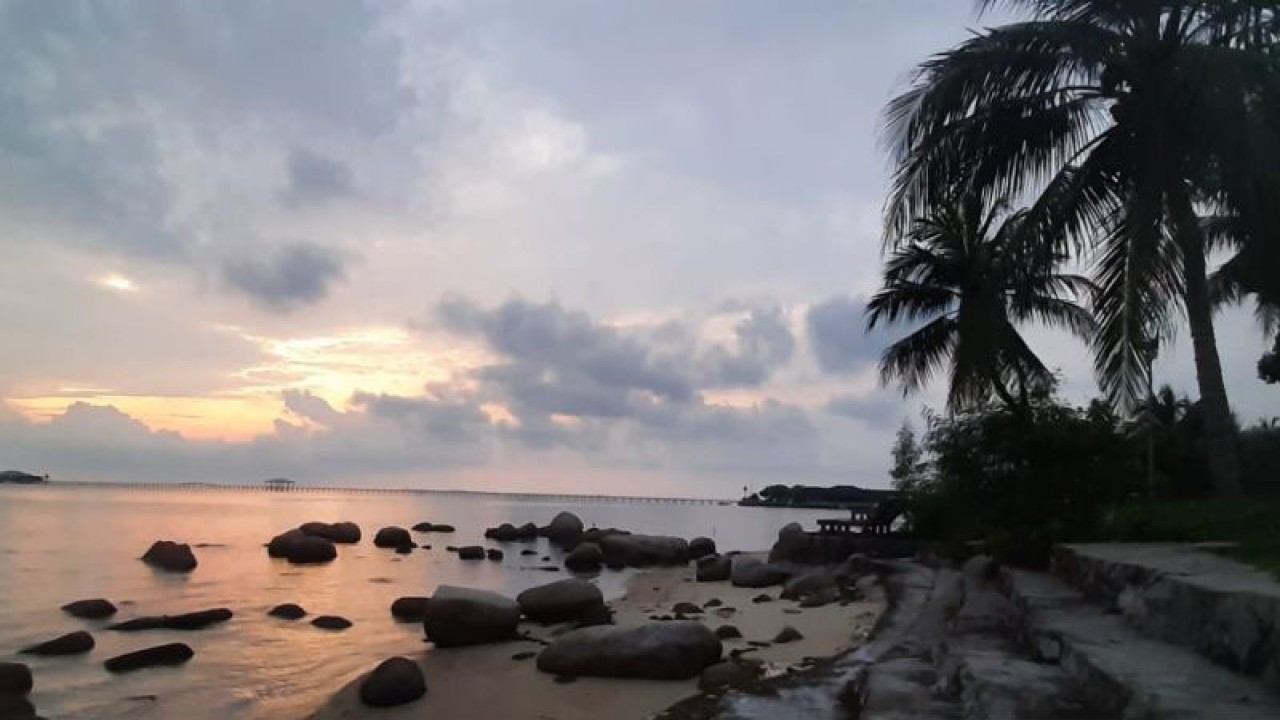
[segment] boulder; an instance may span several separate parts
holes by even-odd
[[[710,691],[746,687],[753,683],[759,676],[759,670],[736,662],[728,661],[714,664],[704,669],[699,679],[699,689],[703,691]]]
[[[437,588],[431,600],[430,611],[426,616],[424,626],[426,637],[439,647],[451,647],[507,641],[514,638],[521,613],[520,606],[512,599],[497,593],[481,590],[444,585]]]
[[[332,615],[321,615],[312,620],[311,624],[318,628],[337,631],[344,630],[351,627],[353,623],[344,617]]]
[[[792,577],[785,582],[781,595],[782,599],[795,600],[800,600],[810,595],[837,588],[837,580],[832,574],[825,572],[814,572]]]
[[[624,535],[604,535],[600,540],[600,546],[606,562],[619,562],[632,567],[642,567],[652,565],[677,565],[686,563],[689,555],[688,544],[683,538],[633,534]]]
[[[189,545],[165,540],[155,542],[144,554],[141,559],[152,567],[171,572],[190,572],[197,567],[197,560]]]
[[[799,603],[800,608],[815,608],[824,606],[840,600],[841,594],[838,588],[834,587],[828,587],[805,596]]]
[[[268,544],[267,550],[270,557],[283,558],[294,564],[312,564],[329,562],[336,558],[337,552],[333,542],[321,536],[309,534],[299,529],[294,529],[276,536]]]
[[[712,555],[700,558],[696,564],[695,580],[699,582],[716,582],[728,580],[731,574],[732,558],[727,556]]]
[[[396,548],[404,546],[415,546],[408,531],[404,528],[393,526],[388,526],[380,529],[375,536],[374,541],[375,546],[381,548]]]
[[[534,622],[553,623],[580,619],[604,607],[603,595],[597,586],[584,580],[573,578],[568,578],[522,591],[516,599],[524,615]]]
[[[106,599],[96,598],[75,601],[62,606],[61,610],[75,617],[85,619],[101,619],[113,615],[117,610],[116,606]]]
[[[804,636],[796,629],[790,626],[785,626],[773,639],[773,644],[783,644],[803,639]]]
[[[433,532],[434,528],[433,524],[429,522],[420,522],[414,525],[413,525],[411,529],[418,532]]]
[[[836,569],[833,574],[844,582],[849,583],[865,576],[875,574],[877,570],[877,562],[865,555],[858,552],[847,557]]]
[[[61,610],[75,617],[85,619],[100,619],[108,617],[117,612],[116,606],[108,600],[99,598],[74,601],[62,606]]]
[[[401,555],[413,553],[413,546],[405,546],[400,546],[395,548],[394,552]]]
[[[0,662],[0,694],[26,695],[33,689],[33,679],[29,668],[26,664],[11,662]]]
[[[213,609],[169,616],[144,616],[108,626],[108,630],[127,632],[157,629],[165,629],[189,631],[202,629],[211,625],[225,622],[233,617],[233,612],[226,608]]]
[[[716,554],[716,545],[713,539],[705,537],[697,537],[689,541],[688,546],[688,554],[690,558],[696,559]]]
[[[478,546],[464,546],[457,549],[458,557],[463,560],[483,560],[486,556],[485,548]]]
[[[490,548],[485,551],[486,558],[491,561],[502,561],[504,558],[504,554],[502,550],[494,548]]]
[[[577,572],[591,572],[600,570],[603,554],[597,543],[583,542],[575,547],[565,558],[564,563],[567,569]]]
[[[45,642],[30,646],[20,651],[20,653],[41,656],[57,656],[79,654],[91,651],[95,644],[93,637],[86,631],[76,631]]]
[[[359,689],[359,696],[362,703],[371,707],[393,707],[409,703],[422,697],[427,690],[423,673],[418,664],[404,657],[392,657],[379,664],[362,682]]]
[[[419,596],[408,596],[395,599],[390,608],[391,615],[398,621],[405,622],[422,622],[425,617],[430,598]]]
[[[309,522],[302,525],[297,529],[306,534],[322,538],[334,543],[351,544],[358,543],[362,536],[359,526],[351,522],[326,523],[320,522]]]
[[[517,528],[516,538],[519,540],[528,540],[535,539],[538,535],[539,529],[535,523],[528,522]]]
[[[266,613],[270,616],[290,620],[300,619],[306,616],[307,612],[299,605],[291,603],[286,603],[274,607]]]
[[[687,602],[680,602],[673,605],[672,612],[686,615],[699,614],[703,613],[703,609],[699,606],[693,603]]]
[[[455,532],[455,528],[453,525],[445,524],[431,524],[431,532],[446,533],[451,533]]]
[[[787,580],[788,575],[784,570],[751,557],[738,556],[732,558],[730,578],[732,584],[737,587],[756,588],[768,587],[780,584]]]
[[[565,549],[571,549],[579,543],[584,531],[584,526],[580,518],[569,512],[560,512],[553,519],[549,525],[540,530],[540,534],[546,537],[552,542]]]
[[[725,624],[716,628],[715,632],[716,636],[722,639],[735,639],[743,637],[740,631],[735,625]]]
[[[0,692],[0,719],[7,720],[41,720],[36,714],[36,710],[34,706],[25,696],[17,694],[11,694]]]
[[[503,523],[497,527],[486,529],[484,536],[485,538],[505,542],[512,541],[517,539],[517,530],[514,525],[507,523]]]
[[[571,631],[553,641],[537,658],[537,668],[544,672],[559,675],[681,680],[697,676],[707,667],[720,659],[722,649],[720,641],[711,630],[698,622],[677,621],[628,626],[598,626]]]
[[[810,538],[801,525],[794,522],[785,526],[779,531],[778,538],[770,552],[769,562],[780,562],[787,561],[801,563],[808,561]]]
[[[110,672],[115,673],[127,672],[154,666],[173,666],[180,665],[190,660],[194,655],[193,649],[184,643],[171,643],[151,647],[117,656],[107,659],[104,663],[105,668]]]

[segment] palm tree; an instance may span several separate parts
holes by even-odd
[[[1094,307],[1100,325],[1093,346],[1100,381],[1113,399],[1133,409],[1145,392],[1144,345],[1173,335],[1180,304],[1190,326],[1214,484],[1220,496],[1239,493],[1239,465],[1215,336],[1207,280],[1208,242],[1198,212],[1239,218],[1238,243],[1249,245],[1272,278],[1280,274],[1280,78],[1276,51],[1280,28],[1273,0],[979,0],[980,11],[996,5],[1026,12],[1029,19],[980,32],[954,49],[933,57],[920,67],[910,89],[891,102],[886,112],[887,140],[898,167],[886,215],[889,238],[944,202],[961,183],[984,199],[1032,198],[1025,220],[1043,240],[1062,250],[1090,251],[1099,292]]]
[[[1091,291],[1091,284],[1082,277],[1056,272],[1061,256],[1044,252],[1024,233],[1026,212],[1007,213],[1001,203],[986,211],[977,196],[968,196],[912,223],[904,239],[895,246],[885,266],[883,288],[872,297],[867,308],[868,331],[883,323],[924,322],[919,328],[887,348],[880,361],[881,382],[900,381],[905,395],[920,389],[945,367],[950,373],[948,407],[954,411],[982,405],[995,396],[1015,410],[1026,410],[1032,390],[1052,384],[1052,374],[1017,331],[1020,324],[1035,321],[1088,337],[1095,327],[1091,315],[1072,300]]]

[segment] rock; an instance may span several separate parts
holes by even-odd
[[[432,532],[443,533],[451,533],[455,532],[455,528],[453,525],[445,524],[431,524]]]
[[[403,555],[412,553],[414,548],[410,546],[400,546],[395,549],[395,553]]]
[[[502,550],[494,548],[490,548],[486,550],[485,554],[488,560],[493,561],[502,561],[504,558],[504,554]]]
[[[520,540],[526,540],[535,539],[538,535],[539,529],[535,523],[527,522],[518,528],[517,529],[516,538]]]
[[[457,546],[447,545],[446,548],[445,548],[447,552],[454,552],[454,553],[458,552],[459,548]]]
[[[707,691],[746,687],[755,681],[759,675],[757,671],[745,665],[735,662],[730,661],[713,664],[703,670],[699,680],[699,690]]]
[[[189,545],[165,540],[155,542],[146,552],[141,559],[153,567],[170,572],[190,572],[197,567],[197,560]]]
[[[720,607],[723,605],[722,601],[718,598],[711,598],[704,603],[702,607],[705,608],[715,608]]]
[[[85,619],[100,619],[108,617],[117,612],[116,606],[106,599],[96,598],[75,601],[62,606],[61,610],[75,617]]]
[[[193,649],[184,643],[171,643],[151,647],[117,656],[107,659],[104,663],[105,668],[110,672],[115,673],[127,672],[154,666],[173,666],[180,665],[190,660],[194,655]]]
[[[482,560],[486,557],[485,548],[478,546],[464,546],[457,549],[458,557],[463,560]]]
[[[317,535],[312,535],[295,528],[276,536],[269,542],[267,550],[270,557],[283,558],[294,564],[311,564],[329,562],[336,558],[337,552],[333,542]]]
[[[534,622],[553,623],[580,619],[595,611],[604,608],[604,600],[600,589],[592,583],[577,578],[568,578],[522,591],[516,599],[523,614]]]
[[[726,556],[712,555],[699,558],[696,564],[695,578],[697,582],[715,582],[729,580],[731,575],[732,558]]]
[[[517,661],[523,661],[534,657],[538,654],[536,652],[528,651],[516,653],[511,656],[511,659]]]
[[[25,696],[0,692],[0,719],[7,720],[41,720],[36,714],[36,709]]]
[[[445,585],[438,587],[431,600],[431,611],[425,616],[424,627],[426,637],[439,647],[452,647],[505,641],[514,638],[521,613],[520,606],[512,599],[494,592]]]
[[[520,556],[532,556],[537,555],[537,551],[530,549],[525,549],[520,552]]]
[[[688,542],[688,555],[690,558],[697,559],[710,555],[716,554],[716,545],[713,539],[705,537],[696,537]]]
[[[705,668],[719,660],[722,650],[720,640],[705,626],[696,622],[669,622],[657,624],[591,627],[570,632],[556,639],[537,657],[538,670],[548,673],[562,675],[680,680],[696,676]]]
[[[775,636],[772,642],[775,644],[782,644],[801,640],[804,636],[797,630],[794,627],[786,626]]]
[[[554,676],[553,681],[558,684],[568,684],[576,682],[578,678],[574,675],[564,674]]]
[[[26,695],[33,689],[33,678],[29,668],[26,664],[11,662],[0,662],[0,694]]]
[[[565,558],[564,563],[567,569],[577,572],[591,572],[600,570],[603,553],[597,544],[586,542],[578,544]]]
[[[432,523],[428,522],[420,522],[414,525],[413,525],[411,529],[418,532],[433,532],[434,527]]]
[[[381,548],[396,548],[406,546],[415,546],[408,531],[404,528],[393,526],[388,526],[380,529],[375,536],[374,541],[375,546]]]
[[[769,555],[769,562],[780,562],[787,561],[803,563],[808,559],[810,538],[801,525],[793,522],[785,526],[779,531],[778,538]]]
[[[743,637],[740,631],[735,625],[725,624],[716,628],[715,633],[720,639],[735,639]]]
[[[431,598],[420,596],[407,596],[396,599],[390,607],[391,614],[396,620],[404,622],[423,622]]]
[[[298,529],[306,534],[322,538],[334,543],[349,544],[358,543],[362,536],[361,530],[357,524],[345,521],[336,523],[310,522],[301,525]]]
[[[847,584],[864,576],[875,574],[877,570],[877,565],[875,561],[863,554],[856,553],[847,557],[833,573],[843,583]]]
[[[606,562],[619,562],[632,567],[642,567],[652,565],[677,565],[686,563],[689,555],[687,542],[681,538],[632,534],[618,534],[601,536],[600,546]]]
[[[760,594],[752,598],[752,602],[757,604],[762,603],[766,603],[772,601],[773,599],[770,595],[766,594]]]
[[[485,531],[484,537],[502,542],[512,541],[517,538],[517,529],[511,523],[504,523],[494,528],[490,528]]]
[[[578,618],[574,624],[574,628],[580,628],[614,624],[613,612],[607,605],[600,605],[585,612],[582,616]]]
[[[307,615],[306,611],[299,605],[291,603],[286,603],[274,607],[266,613],[270,616],[290,620],[301,619]]]
[[[202,629],[211,625],[225,622],[233,617],[233,612],[226,608],[216,608],[207,610],[169,616],[144,616],[108,626],[108,630],[128,632],[157,629],[165,629],[189,631]]]
[[[421,698],[427,691],[424,675],[418,664],[404,657],[392,657],[379,664],[362,682],[359,689],[361,703],[371,707],[392,707],[402,705]]]
[[[85,653],[93,649],[95,642],[93,638],[87,631],[75,631],[51,640],[28,647],[20,651],[23,654],[43,656],[59,656]]]
[[[701,607],[693,603],[687,602],[681,602],[675,604],[672,609],[672,612],[680,614],[690,615],[695,614],[700,614],[704,611]]]
[[[731,618],[736,612],[736,608],[727,606],[725,607],[716,608],[714,612],[718,616],[722,618]]]
[[[756,588],[762,588],[780,584],[787,579],[787,573],[779,568],[762,562],[755,558],[740,556],[732,558],[730,578],[732,585],[739,587]]]
[[[785,583],[781,595],[782,599],[799,600],[818,592],[836,589],[837,579],[831,574],[824,572],[814,572],[790,578]]]
[[[336,630],[334,631],[344,630],[351,627],[353,623],[344,617],[332,615],[321,615],[312,620],[311,624],[316,627],[327,630]]]
[[[608,562],[606,565],[607,568],[612,571],[620,571],[626,569],[626,565],[622,562],[615,559],[615,560]]]
[[[830,604],[839,600],[841,596],[839,590],[835,587],[828,587],[805,596],[799,603],[799,607],[804,608],[815,608],[824,606]]]
[[[553,519],[549,525],[539,531],[540,534],[546,537],[553,543],[567,550],[573,549],[581,539],[584,531],[584,526],[581,520],[571,512],[560,512]]]
[[[542,571],[553,572],[557,572],[561,569],[557,566],[553,565],[545,565],[537,567],[537,569]]]

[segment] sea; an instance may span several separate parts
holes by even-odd
[[[391,655],[427,652],[420,625],[394,622],[388,607],[398,596],[431,594],[436,586],[446,584],[483,588],[509,594],[567,576],[566,571],[548,572],[538,566],[560,563],[562,555],[543,540],[501,544],[483,539],[484,529],[504,522],[545,524],[562,509],[577,514],[589,526],[616,527],[644,533],[713,538],[721,550],[768,549],[782,525],[795,521],[809,527],[832,511],[750,507],[700,500],[482,494],[464,492],[223,489],[214,487],[49,485],[0,487],[0,660],[28,663],[36,680],[30,699],[41,716],[54,720],[125,718],[201,720],[306,718],[345,684]],[[360,544],[338,547],[338,559],[321,566],[295,566],[267,556],[264,544],[276,534],[310,521],[356,521],[365,533]],[[138,616],[172,614],[219,607],[233,610],[231,621],[194,632],[159,630],[128,633],[105,631],[105,625]],[[184,666],[113,675],[103,668],[105,658],[167,642],[186,642],[196,656]],[[432,545],[402,556],[373,546],[372,537],[381,526],[412,526],[423,521],[456,525],[455,534],[414,534],[416,542]],[[173,574],[154,570],[138,559],[159,538],[193,544],[199,565],[191,574]],[[18,655],[19,649],[82,628],[94,635],[96,647],[83,656],[45,658]],[[302,605],[311,615],[337,614],[354,624],[340,633],[268,617],[269,608],[288,601]],[[58,608],[74,600],[100,597],[113,601],[120,611],[107,622],[69,617]],[[444,546],[477,544],[504,549],[503,561],[463,562]],[[605,571],[593,578],[608,597],[620,596],[633,570]]]

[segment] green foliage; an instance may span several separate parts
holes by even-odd
[[[985,539],[1005,561],[1037,565],[1046,561],[1052,543],[1090,538],[1096,534],[1100,509],[1129,498],[1138,488],[1140,473],[1135,452],[1119,421],[1105,403],[1096,402],[1084,409],[1065,406],[1047,393],[1039,393],[1022,412],[999,406],[930,419],[925,443],[931,469],[908,494],[909,520],[915,532],[926,538],[955,542]]]
[[[1259,378],[1269,384],[1280,383],[1280,334],[1277,334],[1275,342],[1271,351],[1263,355],[1259,361],[1257,367]]]
[[[1276,527],[1276,519],[1280,517],[1280,495],[1261,495],[1242,500],[1141,500],[1123,504],[1104,513],[1099,539],[1131,541],[1234,542],[1239,544],[1238,558],[1274,573],[1280,573],[1280,534]]]
[[[925,469],[923,449],[917,440],[914,430],[908,421],[904,421],[897,434],[892,451],[893,462],[890,472],[895,489],[909,492],[923,480]]]

